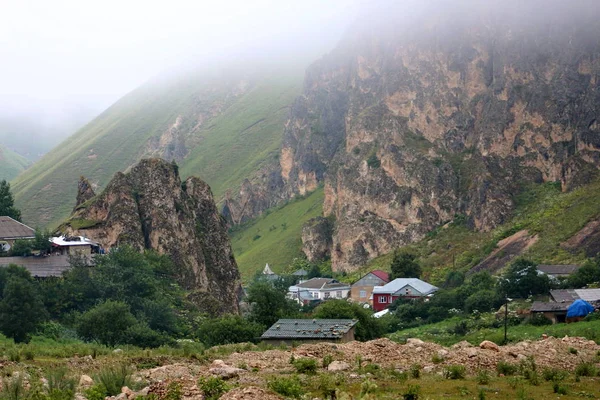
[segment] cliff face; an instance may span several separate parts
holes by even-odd
[[[178,279],[182,286],[192,291],[196,302],[210,313],[238,312],[238,297],[240,286],[239,274],[227,234],[225,223],[218,212],[209,186],[198,178],[192,177],[181,183],[177,166],[159,159],[147,159],[134,166],[128,174],[117,173],[102,194],[97,196],[87,204],[80,205],[71,218],[64,226],[65,233],[88,236],[98,241],[107,249],[126,244],[139,249],[152,249],[162,254],[168,254],[178,268]]]
[[[474,229],[490,230],[507,219],[513,208],[513,197],[525,183],[560,181],[564,190],[589,182],[597,174],[600,163],[600,90],[600,27],[595,21],[599,12],[591,1],[578,1],[565,5],[557,1],[505,2],[479,2],[458,1],[450,11],[441,3],[425,12],[408,12],[400,21],[386,20],[377,31],[358,25],[337,49],[310,67],[305,78],[303,95],[293,105],[280,156],[281,176],[288,196],[310,192],[321,184],[325,185],[324,214],[336,216],[331,257],[334,269],[350,269],[397,247],[422,238],[430,229],[464,214]],[[491,7],[492,3],[502,4],[507,7]]]

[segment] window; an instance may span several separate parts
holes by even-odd
[[[324,298],[330,298],[330,292],[325,292],[324,294]]]
[[[387,302],[388,297],[386,296],[380,296],[379,298],[379,302],[382,304],[388,303]]]
[[[366,290],[360,290],[359,295],[360,298],[366,298],[367,296]]]
[[[342,298],[342,291],[337,291],[336,293],[336,297],[338,298]]]

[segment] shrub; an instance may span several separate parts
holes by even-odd
[[[448,365],[444,371],[444,377],[447,379],[456,380],[460,379],[464,379],[466,375],[466,370],[465,366],[461,365]]]
[[[418,400],[420,396],[420,386],[418,385],[409,385],[407,391],[403,393],[402,397],[403,397],[404,400]]]
[[[317,362],[315,359],[305,358],[299,358],[294,361],[293,364],[295,368],[298,373],[311,374],[311,375],[316,374],[317,370]]]
[[[8,356],[10,361],[13,362],[20,362],[21,360],[21,354],[18,348],[13,348],[8,351]]]
[[[554,381],[556,382],[553,382],[553,392],[557,394],[564,395],[568,394],[567,393],[567,389],[566,386],[562,385],[558,382]]]
[[[368,373],[375,374],[379,373],[381,369],[379,365],[377,364],[369,363],[363,367],[363,373]]]
[[[542,372],[542,374],[543,378],[547,381],[559,381],[563,380],[568,376],[568,372],[566,371],[554,368],[544,368]]]
[[[568,350],[570,354],[576,355],[578,354],[578,350],[572,347],[571,348],[570,346]]]
[[[478,371],[476,379],[477,379],[478,384],[482,385],[486,385],[490,383],[491,379],[491,377],[488,371],[484,369]]]
[[[369,379],[366,379],[361,385],[361,390],[359,398],[360,397],[361,398],[376,391],[378,387],[374,382]]]
[[[575,370],[575,375],[580,377],[582,376],[589,377],[596,376],[597,374],[597,370],[595,366],[591,363],[585,362],[578,364]]]
[[[514,375],[518,370],[518,366],[514,364],[508,363],[503,361],[499,361],[497,364],[496,368],[498,375],[503,375],[507,376]]]
[[[125,386],[130,387],[132,386],[132,371],[124,364],[116,366],[111,366],[101,369],[97,376],[97,381],[105,388],[107,396],[115,396],[121,393],[121,388]]]
[[[410,368],[410,373],[411,377],[415,379],[419,379],[420,378],[422,366],[419,364],[412,364]]]
[[[128,305],[122,302],[110,301],[106,301],[91,309],[79,317],[76,329],[79,336],[85,340],[90,341],[95,341],[108,346],[114,346],[117,344],[126,342],[126,333],[129,328],[136,324],[136,319],[131,313]]]
[[[53,400],[70,400],[74,398],[77,381],[74,377],[68,375],[68,370],[65,368],[59,368],[51,370],[47,375],[46,378],[48,382],[48,391],[49,397]]]
[[[23,350],[23,355],[25,358],[25,359],[30,361],[34,360],[35,356],[35,353],[33,349],[29,347],[28,347]]]
[[[222,378],[218,377],[209,377],[207,378],[201,377],[198,382],[198,386],[202,391],[204,393],[204,397],[208,400],[215,400],[230,389],[226,383]]]
[[[22,400],[27,397],[27,393],[23,384],[23,380],[22,373],[18,375],[9,379],[3,379],[0,395],[2,399],[7,400]]]
[[[300,398],[304,393],[304,391],[301,383],[297,376],[293,376],[289,378],[285,377],[277,377],[273,379],[268,382],[268,387],[275,392],[285,397]]]
[[[322,364],[323,368],[327,368],[333,361],[333,356],[331,355],[326,355],[323,357]]]
[[[542,314],[537,313],[532,316],[529,320],[529,324],[536,326],[540,326],[551,325],[552,321],[547,318]]]
[[[434,364],[438,364],[442,362],[443,362],[444,358],[437,354],[434,354],[432,357],[432,361]]]
[[[125,334],[126,339],[123,342],[143,348],[156,348],[165,345],[173,345],[174,341],[171,337],[153,330],[145,323],[138,323],[126,329]]]
[[[101,384],[97,384],[93,386],[84,391],[85,396],[87,400],[104,400],[107,395],[107,392],[105,387]]]

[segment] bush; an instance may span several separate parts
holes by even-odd
[[[201,377],[198,382],[198,387],[202,390],[205,399],[210,400],[214,400],[218,399],[222,395],[230,389],[223,379],[219,377],[207,377],[209,378]]]
[[[48,384],[48,391],[49,397],[53,400],[70,400],[74,398],[77,381],[73,376],[69,376],[67,368],[59,368],[51,370],[46,377]]]
[[[268,382],[268,387],[275,392],[285,397],[300,398],[304,393],[304,391],[301,383],[297,376],[293,376],[289,378],[285,377],[277,377],[273,379]]]
[[[543,378],[547,381],[561,381],[565,379],[568,375],[568,372],[566,371],[554,368],[544,368],[542,372],[542,374]]]
[[[447,379],[456,380],[460,379],[464,379],[466,375],[466,368],[462,365],[450,365],[448,366],[447,366],[444,372],[444,377]]]
[[[124,336],[125,337],[124,342],[142,348],[156,348],[165,345],[173,345],[174,341],[171,337],[153,330],[145,323],[138,323],[126,329]]]
[[[413,379],[418,379],[420,378],[422,366],[419,364],[412,364],[410,368],[410,374]]]
[[[407,390],[402,396],[404,400],[418,400],[420,396],[420,386],[418,385],[409,385]]]
[[[327,368],[333,361],[333,356],[328,354],[323,357],[322,364],[323,368]]]
[[[434,354],[432,357],[432,361],[434,364],[438,364],[443,362],[444,360],[444,358],[437,354]]]
[[[199,340],[206,345],[210,347],[218,345],[247,342],[256,342],[264,330],[263,325],[250,321],[239,316],[234,316],[230,315],[215,319],[205,321],[200,326],[197,333]]]
[[[591,363],[585,362],[578,364],[575,370],[575,375],[579,377],[583,376],[586,377],[592,377],[597,375],[597,371],[596,366]]]
[[[317,362],[315,359],[305,358],[300,358],[293,361],[293,365],[298,373],[308,374],[312,375],[316,374],[317,370]]]
[[[533,325],[534,326],[540,326],[551,325],[552,321],[547,318],[542,314],[538,313],[535,313],[529,320],[529,324]]]
[[[97,376],[97,380],[105,389],[107,396],[115,396],[121,393],[121,388],[125,386],[130,387],[132,386],[132,371],[124,364],[116,366],[111,366],[101,369]]]
[[[499,361],[497,364],[496,368],[498,375],[502,375],[507,376],[514,375],[518,370],[518,366],[514,364],[508,363],[503,361]]]
[[[129,306],[122,302],[111,301],[109,300],[94,307],[79,317],[76,328],[78,336],[87,341],[96,341],[100,343],[111,347],[121,343],[127,343],[127,338],[126,333],[129,328],[137,324],[135,317],[131,314]]]
[[[569,347],[568,350],[570,354],[576,355],[578,354],[578,350],[572,347]]]
[[[376,391],[378,387],[377,384],[376,384],[369,379],[366,379],[361,385],[361,391],[359,397],[360,398],[362,398]]]
[[[88,400],[104,400],[107,395],[107,391],[105,387],[101,384],[97,384],[93,386],[84,391],[85,397]]]
[[[553,382],[553,392],[557,394],[563,395],[567,395],[568,392],[566,386],[562,385],[558,382],[554,381],[556,382]]]

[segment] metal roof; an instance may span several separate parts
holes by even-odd
[[[398,278],[383,286],[376,286],[373,291],[374,294],[394,294],[403,288],[407,286],[411,286],[412,287],[424,295],[432,293],[438,290],[438,288],[432,285],[417,278]]]
[[[349,288],[349,285],[341,283],[335,279],[329,278],[313,278],[306,281],[294,285],[295,288],[310,289],[326,289],[345,288]]]
[[[573,273],[581,267],[578,265],[538,265],[537,270],[549,275],[568,275]]]
[[[297,271],[292,274],[292,275],[297,276],[306,276],[308,275],[308,271],[304,270],[305,269],[301,269]]]
[[[0,239],[18,239],[35,238],[35,230],[30,227],[19,222],[10,217],[6,216],[0,216]]]
[[[568,302],[571,302],[579,298],[574,289],[568,289],[564,290],[552,290],[551,289],[550,294],[553,300],[560,303]]]
[[[534,301],[531,307],[531,312],[557,312],[562,311],[566,312],[568,308],[572,302],[557,303],[558,302],[548,302]]]
[[[69,246],[82,246],[86,245],[97,246],[100,244],[82,236],[73,236],[69,237],[61,236],[59,237],[52,237],[50,240],[53,245],[58,246],[64,247]]]
[[[261,339],[336,339],[340,338],[351,330],[356,324],[358,320],[342,319],[280,319],[261,336]]]
[[[389,275],[387,272],[380,270],[374,270],[370,272],[370,273],[374,275],[380,279],[387,283],[389,282]]]
[[[593,289],[575,289],[575,293],[579,296],[579,298],[588,302],[593,302],[600,301],[600,289],[595,288]]]

